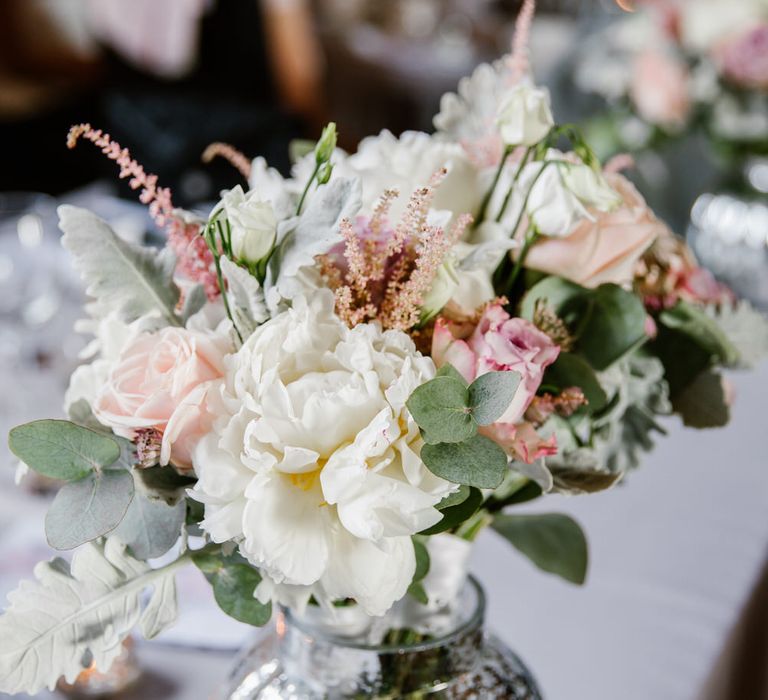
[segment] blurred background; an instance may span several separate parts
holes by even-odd
[[[361,138],[381,131],[430,130],[441,97],[480,64],[507,52],[520,0],[0,0],[0,371],[0,433],[26,420],[59,414],[69,375],[82,356],[87,341],[73,327],[82,314],[83,290],[59,244],[55,208],[62,201],[92,208],[133,241],[157,234],[135,194],[117,180],[115,165],[87,144],[71,152],[64,146],[69,125],[85,121],[108,132],[174,192],[174,202],[205,213],[219,191],[238,182],[237,173],[223,160],[203,164],[201,154],[212,141],[228,142],[250,157],[260,155],[286,174],[290,168],[289,145],[295,139],[314,139],[329,120],[338,122],[341,146],[352,151]],[[742,381],[732,427],[701,440],[678,430],[622,494],[562,506],[584,522],[594,548],[595,578],[583,593],[540,577],[514,561],[499,581],[497,561],[509,559],[494,539],[481,540],[476,568],[492,590],[491,622],[534,668],[548,698],[568,700],[711,700],[768,698],[768,583],[755,587],[768,551],[768,451],[755,437],[765,426],[766,368]],[[602,88],[627,81],[632,69],[617,53],[632,42],[617,30],[631,16],[687,0],[541,0],[530,45],[536,81],[550,87],[556,119],[581,124],[603,157],[631,150],[638,166],[631,174],[656,210],[691,241],[704,264],[763,309],[768,309],[768,166],[767,49],[751,61],[763,61],[764,80],[737,95],[756,104],[757,137],[728,149],[694,118],[680,129],[652,126],[623,94]],[[218,683],[247,632],[217,615],[205,583],[193,574],[181,584],[186,610],[177,628],[140,656],[147,683],[126,698],[201,698]],[[31,491],[45,491],[45,483],[14,489],[12,458],[3,444],[0,457],[0,596],[49,553],[41,531],[46,502]],[[744,471],[736,477],[722,474],[738,461]],[[653,74],[651,85],[666,86],[664,71]],[[747,2],[768,5],[766,0],[731,0],[734,9]]]

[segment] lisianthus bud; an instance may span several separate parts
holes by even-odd
[[[459,281],[455,267],[455,260],[450,255],[439,268],[435,276],[431,289],[425,296],[421,311],[420,322],[424,323],[435,317],[439,313],[452,297],[459,285]]]
[[[318,169],[317,177],[317,181],[318,185],[324,185],[329,181],[332,174],[333,169],[333,165],[328,161],[321,164]]]
[[[551,112],[549,95],[548,91],[526,84],[522,84],[511,90],[503,100],[497,115],[497,123],[502,140],[509,146],[531,146],[541,141],[548,133],[554,124],[554,120]]]
[[[321,164],[329,161],[337,143],[337,134],[335,122],[330,122],[324,129],[318,142],[315,148],[315,155],[316,163]]]
[[[575,164],[571,165],[562,165],[562,176],[566,187],[587,206],[591,206],[601,211],[608,211],[614,208],[621,202],[621,198],[607,183],[601,172],[585,164]]]
[[[277,223],[274,211],[270,203],[259,198],[258,192],[253,190],[245,194],[242,187],[238,186],[224,194],[222,201],[225,215],[231,229],[231,240],[232,252],[237,262],[252,266],[265,259],[271,251],[275,243]]]

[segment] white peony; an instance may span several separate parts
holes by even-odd
[[[396,138],[391,132],[384,130],[379,135],[365,138],[360,144],[357,152],[345,159],[334,157],[334,176],[359,177],[362,184],[362,214],[371,214],[382,193],[388,188],[397,188],[401,195],[393,204],[389,218],[396,223],[405,211],[409,198],[414,191],[425,186],[435,172],[444,167],[448,170],[448,174],[437,190],[432,205],[432,209],[448,211],[454,214],[475,213],[480,205],[485,189],[478,172],[459,145],[440,140],[425,133],[409,131]]]
[[[551,111],[549,94],[546,89],[537,88],[527,83],[522,83],[509,91],[500,106],[496,120],[502,140],[509,146],[524,146],[529,147],[534,145],[543,139],[554,125],[554,119]]]
[[[261,198],[257,190],[250,190],[247,195],[239,185],[223,194],[222,201],[223,210],[231,229],[231,238],[232,252],[236,261],[251,265],[257,264],[269,254],[275,243],[277,232],[277,219],[272,205]]]
[[[380,615],[406,593],[415,569],[415,557],[410,536],[438,522],[441,516],[434,506],[457,487],[431,474],[419,459],[422,442],[419,430],[404,405],[413,389],[435,375],[433,360],[419,355],[408,335],[366,323],[350,329],[335,316],[333,294],[322,289],[309,301],[299,296],[291,308],[262,325],[228,361],[224,379],[220,383],[220,406],[211,406],[217,417],[213,431],[200,442],[192,458],[199,480],[192,494],[206,505],[203,527],[215,542],[238,541],[241,552],[266,576],[257,594],[296,606],[306,602],[311,594],[323,603],[353,597],[369,615]]]
[[[768,4],[763,0],[711,0],[697,0],[681,4],[680,32],[683,45],[693,53],[709,53],[716,44],[730,35],[736,34],[768,18]]]

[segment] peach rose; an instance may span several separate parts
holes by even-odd
[[[110,371],[108,378],[95,400],[92,410],[99,421],[113,429],[116,434],[129,439],[136,437],[137,431],[155,430],[162,434],[160,464],[170,463],[185,469],[191,468],[191,451],[196,443],[209,429],[211,418],[206,409],[206,396],[211,381],[223,376],[223,358],[232,350],[228,337],[211,332],[193,331],[182,328],[168,327],[154,333],[142,333],[127,345]]]
[[[633,63],[630,90],[630,96],[639,115],[647,122],[667,128],[678,129],[685,124],[691,108],[688,85],[689,81],[688,71],[685,65],[664,53],[656,50],[646,50],[639,54]]]
[[[668,227],[656,217],[634,186],[624,176],[614,173],[605,173],[609,185],[621,196],[621,204],[609,212],[591,211],[590,216],[582,219],[567,237],[541,237],[531,248],[525,260],[526,267],[562,277],[591,288],[606,283],[624,284],[633,280],[635,263],[657,237],[669,233]]]

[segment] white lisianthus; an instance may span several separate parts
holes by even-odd
[[[231,237],[232,251],[236,261],[250,265],[254,265],[266,258],[274,246],[277,232],[277,221],[273,207],[269,202],[261,199],[259,193],[255,190],[245,193],[240,185],[224,193],[222,201],[225,216],[231,227]]]
[[[220,382],[220,406],[210,407],[217,417],[213,431],[199,443],[192,459],[199,479],[193,493],[206,507],[202,525],[214,542],[239,541],[240,552],[262,571],[265,579],[256,594],[300,606],[313,594],[322,603],[353,597],[369,615],[380,615],[405,594],[415,572],[415,556],[410,536],[438,522],[441,516],[434,506],[457,486],[432,475],[419,458],[423,438],[404,404],[415,387],[435,376],[433,360],[419,354],[406,333],[381,330],[377,324],[361,324],[350,330],[334,313],[333,293],[322,289],[309,301],[299,296],[291,308],[262,325],[226,363],[225,377]]]
[[[538,143],[547,135],[554,124],[554,119],[551,111],[549,94],[547,90],[523,83],[510,90],[508,94],[501,103],[496,120],[502,139],[507,146],[532,146]]]
[[[443,308],[453,296],[459,286],[459,280],[456,268],[456,261],[454,255],[449,255],[438,269],[429,292],[425,295],[421,311],[421,322],[423,323],[435,317]]]
[[[532,163],[526,166],[521,174],[516,193],[517,206],[509,209],[518,211],[524,200],[527,215],[540,234],[549,236],[562,237],[568,236],[578,222],[585,218],[592,218],[589,212],[590,207],[599,211],[609,211],[620,203],[620,197],[607,183],[601,173],[583,163],[564,158],[560,153],[550,152],[546,161]]]

